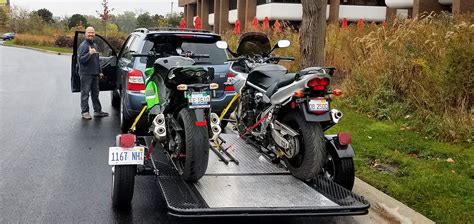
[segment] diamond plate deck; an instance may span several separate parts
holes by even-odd
[[[331,206],[339,206],[303,182],[290,175],[238,176],[212,176],[206,175],[195,184],[196,188],[207,203],[210,208],[241,207],[270,208],[294,207]]]
[[[227,142],[221,146],[224,148],[230,147],[227,151],[239,161],[239,166],[232,162],[226,165],[226,164],[220,161],[218,157],[212,152],[210,152],[209,162],[206,175],[221,174],[237,174],[241,175],[254,174],[276,174],[285,173],[289,174],[289,171],[280,164],[273,164],[263,157],[261,153],[259,153],[255,147],[247,143],[236,134],[221,134],[220,136]]]

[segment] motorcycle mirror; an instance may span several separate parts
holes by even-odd
[[[289,44],[291,44],[289,40],[279,40],[277,43],[278,48],[285,48],[289,46],[291,45]]]
[[[289,40],[279,40],[277,43],[270,52],[270,53],[274,51],[275,49],[280,48],[285,48],[289,46],[291,45],[289,44],[291,44]]]
[[[217,47],[221,49],[227,49],[228,47],[228,46],[227,42],[223,41],[217,41],[216,44]]]

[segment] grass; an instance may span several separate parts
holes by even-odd
[[[6,41],[5,40],[4,45],[9,46],[23,46],[28,47],[45,50],[61,53],[72,53],[72,48],[65,48],[48,46],[34,45],[18,45],[14,44],[13,40],[9,40],[11,41]]]
[[[339,107],[345,116],[340,123],[328,132],[350,131],[353,139],[353,146],[356,151],[355,163],[357,176],[378,189],[383,191],[431,219],[440,223],[471,223],[474,218],[474,146],[468,143],[462,144],[454,144],[439,142],[415,131],[407,129],[403,122],[381,121],[369,118],[364,114],[359,113],[353,108],[342,106],[342,101],[338,101]]]

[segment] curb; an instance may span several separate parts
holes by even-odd
[[[353,192],[359,195],[363,196],[370,202],[371,206],[369,210],[369,217],[361,217],[361,223],[400,223],[404,224],[419,223],[431,223],[429,224],[436,223],[431,220],[400,202],[363,181],[356,177],[354,185]]]
[[[3,43],[0,44],[1,45],[7,47],[11,47],[27,49],[33,50],[41,52],[53,54],[60,55],[72,55],[72,53],[65,53],[53,51],[42,49],[31,47],[19,45],[6,45]]]

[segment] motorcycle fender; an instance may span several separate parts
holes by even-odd
[[[204,109],[194,109],[194,112],[196,117],[196,121],[204,121],[206,120],[205,117]]]
[[[176,131],[183,131],[183,129],[180,125],[178,121],[173,117],[171,117],[170,120],[169,124],[170,123],[172,129]]]
[[[320,115],[316,115],[308,112],[307,107],[305,103],[302,103],[298,105],[302,108],[300,110],[303,114],[306,121],[313,122],[319,122],[330,121],[331,119],[330,113],[328,112],[324,114]]]
[[[351,145],[351,144],[346,145],[342,146],[335,142],[334,136],[326,136],[327,141],[326,148],[328,151],[331,150],[335,151],[339,158],[351,158],[355,156],[355,153]]]

